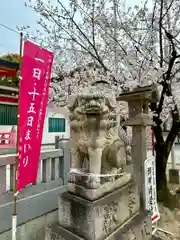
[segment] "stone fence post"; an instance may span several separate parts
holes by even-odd
[[[70,169],[71,161],[71,154],[69,140],[68,138],[61,138],[58,136],[56,136],[55,139],[55,149],[62,149],[63,151],[63,159],[64,160],[60,161],[60,177],[62,177],[64,185],[68,183],[68,173]]]

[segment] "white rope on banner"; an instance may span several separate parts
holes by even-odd
[[[88,176],[103,177],[107,177],[118,176],[122,176],[124,175],[124,171],[123,173],[119,173],[105,174],[88,173],[86,173],[86,172],[79,169],[73,168],[71,168],[69,173],[67,174],[73,174],[71,173],[76,174],[82,176]]]
[[[18,190],[15,194],[14,192],[14,196],[17,197],[17,196],[19,193],[19,192]]]

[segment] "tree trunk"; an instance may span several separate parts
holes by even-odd
[[[158,150],[156,147],[156,175],[157,189],[158,201],[164,201],[165,195],[166,197],[169,192],[167,184],[166,171],[166,165],[167,159],[165,155],[165,148],[164,144],[160,146],[158,146]]]
[[[158,146],[158,148],[156,145],[156,175],[157,193],[157,198],[159,202],[161,202],[167,207],[171,209],[172,209],[175,207],[177,207],[177,200],[175,196],[170,193],[167,182],[166,172],[166,168],[169,154],[167,152],[167,147],[165,143],[163,144]]]

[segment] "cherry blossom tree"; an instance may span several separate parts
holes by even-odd
[[[141,43],[139,40],[136,44],[136,36],[131,34],[132,40],[134,42],[138,52],[141,56],[145,55],[144,58],[148,58],[148,62],[152,63],[152,66],[162,71],[162,76],[155,82],[159,84],[160,94],[160,98],[158,104],[154,103],[150,105],[150,110],[154,113],[153,118],[156,125],[153,127],[156,141],[156,157],[157,179],[158,199],[164,201],[169,201],[170,194],[167,186],[166,173],[166,168],[168,157],[175,139],[179,130],[179,93],[175,90],[178,86],[178,75],[180,70],[179,59],[180,58],[179,51],[179,14],[180,8],[176,0],[167,1],[161,0],[154,1],[154,3],[152,12],[146,11],[144,7],[144,12],[142,16],[139,16],[144,27],[146,28],[145,33],[151,43],[144,45],[145,49],[141,49]],[[167,117],[171,118],[171,124],[168,135],[166,139],[163,138],[163,132],[162,123]],[[142,37],[146,37],[143,33]]]
[[[54,86],[60,81],[61,89],[55,88],[56,97],[52,94],[51,101],[56,101],[63,97],[65,103],[68,92],[89,83],[83,81],[82,71],[78,71],[83,66],[88,66],[89,62],[101,66],[104,75],[109,74],[110,82],[112,88],[117,90],[117,92],[129,90],[137,86],[142,86],[154,83],[158,85],[159,95],[159,102],[150,104],[150,107],[155,125],[153,128],[156,141],[156,158],[157,180],[158,199],[166,204],[171,196],[167,186],[166,173],[166,167],[169,154],[180,127],[179,122],[179,94],[177,90],[179,86],[180,59],[180,46],[179,42],[180,24],[180,6],[178,0],[145,0],[141,4],[141,6],[127,7],[125,1],[119,0],[52,0],[47,2],[40,0],[28,0],[27,5],[35,10],[40,16],[39,23],[44,32],[44,36],[43,43],[48,43],[47,47],[52,49],[55,53],[56,57],[56,63],[54,69],[56,76]],[[169,133],[165,140],[163,136],[163,122],[171,119]]]

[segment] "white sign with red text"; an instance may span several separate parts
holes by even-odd
[[[160,216],[158,208],[157,200],[156,181],[156,169],[155,156],[152,156],[145,160],[144,166],[145,176],[145,186],[146,204],[146,209],[151,212],[152,224],[156,223],[160,218]]]

